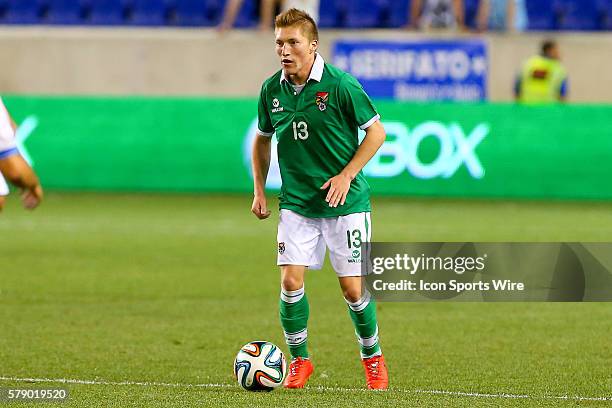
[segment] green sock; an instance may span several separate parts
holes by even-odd
[[[367,291],[362,298],[356,302],[352,303],[347,301],[351,318],[355,327],[355,330],[360,347],[361,358],[366,358],[381,354],[381,349],[379,344],[377,318],[376,315],[376,305],[374,300]]]
[[[281,288],[280,311],[280,319],[284,331],[286,342],[289,348],[292,358],[300,357],[305,358],[309,357],[307,349],[307,323],[309,315],[309,306],[307,298],[304,291],[304,286],[303,288],[293,291],[288,291]]]

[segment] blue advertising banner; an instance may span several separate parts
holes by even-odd
[[[333,47],[333,64],[350,73],[357,78],[371,97],[401,100],[424,101],[481,101],[487,99],[487,78],[488,64],[486,43],[481,40],[386,41],[366,41],[338,40]]]

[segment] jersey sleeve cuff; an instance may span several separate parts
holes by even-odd
[[[377,114],[368,121],[359,127],[360,129],[364,130],[368,128],[378,120],[380,119],[380,115],[378,114]]]
[[[257,133],[263,136],[269,137],[273,136],[274,132],[265,132],[259,129],[258,128]]]
[[[19,153],[19,151],[17,147],[15,147],[7,150],[1,151],[0,152],[0,159],[4,159],[5,158]]]

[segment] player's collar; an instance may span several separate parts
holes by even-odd
[[[320,54],[316,53],[315,60],[310,73],[309,77],[307,81],[314,80],[320,82],[322,78],[324,67],[325,62],[323,58]],[[280,84],[284,81],[288,81],[284,74],[284,70],[281,70]]]

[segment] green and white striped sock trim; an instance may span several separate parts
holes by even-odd
[[[345,299],[350,309],[355,312],[360,312],[364,310],[369,304],[371,299],[371,295],[369,291],[366,290],[362,298],[355,302],[349,302],[349,301]]]
[[[286,343],[287,345],[292,347],[301,345],[305,343],[307,339],[308,334],[306,328],[302,330],[294,333],[292,333],[284,332],[285,336]]]
[[[299,302],[304,296],[305,293],[304,286],[301,288],[293,291],[289,291],[281,287],[281,292],[280,296],[281,300],[287,303],[291,304]]]

